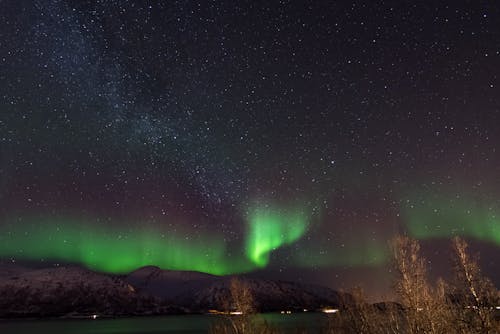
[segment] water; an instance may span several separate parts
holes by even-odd
[[[109,334],[151,334],[155,333],[170,334],[174,333],[191,334],[207,333],[210,326],[219,317],[208,315],[183,315],[177,316],[136,317],[130,318],[106,319],[73,319],[33,320],[6,320],[0,321],[0,334],[30,334],[39,333],[62,334],[86,334],[90,333]],[[321,328],[327,320],[327,316],[321,313],[271,314],[257,315],[260,320],[264,320],[269,324],[280,329],[284,333],[295,333],[299,330],[306,329],[308,333],[314,334],[319,333]]]

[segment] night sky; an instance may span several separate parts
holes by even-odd
[[[167,269],[195,270],[216,274],[246,273],[266,277],[308,281],[340,287],[363,281],[373,291],[389,285],[387,242],[394,234],[403,232],[422,241],[431,266],[438,267],[448,260],[448,237],[464,235],[481,255],[483,269],[498,283],[500,279],[500,151],[500,6],[494,1],[199,1],[5,1],[0,2],[0,257],[3,262],[78,263],[95,270],[122,274],[149,263]]]

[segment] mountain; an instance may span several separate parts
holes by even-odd
[[[76,266],[66,266],[37,269],[28,268],[12,265],[0,265],[0,317],[91,316],[95,314],[102,316],[115,316],[153,314],[192,313],[203,313],[213,309],[224,310],[231,299],[230,285],[232,279],[236,278],[246,286],[253,296],[256,309],[261,312],[287,310],[300,310],[304,309],[315,310],[327,307],[339,307],[343,301],[349,300],[349,295],[342,294],[327,288],[290,282],[248,278],[244,276],[215,276],[198,272],[162,270],[152,266],[140,268],[127,275],[118,276],[99,273]]]
[[[181,306],[197,312],[204,311],[211,309],[222,310],[227,306],[227,301],[231,299],[230,283],[233,278],[237,278],[245,286],[249,289],[254,299],[256,310],[263,312],[287,310],[301,310],[306,309],[315,310],[327,307],[338,307],[342,304],[350,302],[350,295],[341,293],[324,287],[277,280],[254,279],[241,275],[220,277],[196,272],[168,271],[156,267],[148,266],[137,270],[124,277],[124,281],[135,287],[140,294],[145,295],[159,297]]]
[[[78,267],[59,267],[39,269],[31,269],[4,265],[0,267],[0,317],[29,317],[87,315],[97,314],[116,315],[138,314],[158,312],[159,304],[152,298],[147,298],[136,293],[134,288],[119,278],[98,273]]]
[[[179,296],[192,293],[208,286],[220,280],[224,280],[224,277],[220,277],[204,273],[188,271],[179,271],[163,270],[154,266],[147,266],[138,269],[123,277],[124,281],[136,288],[141,293],[165,299],[171,299],[178,300]]]

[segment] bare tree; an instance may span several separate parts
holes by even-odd
[[[230,282],[230,298],[232,302],[232,307],[234,311],[240,312],[244,315],[255,313],[255,302],[250,288],[246,282],[240,279],[236,278],[232,278]]]
[[[489,279],[483,275],[478,264],[478,256],[472,257],[469,255],[467,250],[468,246],[466,241],[456,236],[452,241],[452,247],[454,255],[453,261],[454,279],[454,297],[457,305],[456,310],[456,316],[462,332],[473,333],[498,333],[494,327],[496,326],[494,318],[494,308],[498,302],[498,291]]]
[[[209,332],[215,334],[244,334],[251,333],[272,334],[279,333],[279,331],[273,328],[261,319],[258,319],[255,314],[255,303],[252,292],[246,281],[233,277],[229,284],[229,294],[224,307],[226,312],[229,313],[218,321],[211,327]]]
[[[395,271],[397,276],[395,284],[395,289],[402,303],[406,309],[406,318],[409,333],[417,333],[426,332],[428,325],[426,319],[423,319],[422,313],[428,306],[428,297],[430,294],[428,283],[426,277],[426,272],[424,260],[420,255],[420,246],[417,241],[404,236],[398,236],[393,239],[391,245]]]
[[[449,333],[450,329],[448,321],[450,320],[449,304],[447,303],[444,280],[439,281],[436,287],[429,283],[427,276],[426,261],[420,254],[420,246],[418,241],[405,236],[397,236],[393,240],[391,245],[396,276],[395,289],[405,309],[406,324],[408,333]]]
[[[399,313],[397,308],[394,304],[376,305],[370,304],[366,299],[362,288],[356,287],[349,293],[350,299],[342,301],[342,309],[330,318],[327,333],[337,334],[344,333],[373,334],[396,334],[401,333]]]
[[[339,317],[330,323],[329,333],[371,333],[375,334],[390,333],[431,334],[485,334],[500,333],[500,320],[495,318],[495,306],[500,305],[499,293],[489,279],[483,276],[476,258],[471,258],[467,252],[467,243],[459,238],[455,238],[452,243],[454,256],[453,260],[454,278],[450,284],[441,279],[434,284],[430,284],[427,277],[426,260],[421,256],[419,241],[403,236],[396,236],[392,241],[391,245],[395,278],[394,288],[404,310],[395,307],[389,308],[384,306],[382,312],[377,312],[377,307],[367,304],[360,290],[354,290],[352,294],[353,304],[346,304],[345,309],[341,310]]]

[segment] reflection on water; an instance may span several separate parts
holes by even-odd
[[[207,333],[211,323],[217,320],[217,316],[203,315],[183,315],[181,316],[165,316],[110,319],[84,320],[18,320],[0,321],[0,333],[5,334],[30,334],[39,333],[64,334],[68,333],[75,334],[91,333],[108,334],[132,334],[163,333],[168,334],[175,333],[192,334]],[[303,330],[307,329],[307,332],[312,334],[319,333],[321,328],[327,319],[327,315],[316,313],[276,314],[270,314],[258,315],[259,320],[265,320],[271,325],[280,329],[285,333],[295,333],[299,329]]]

